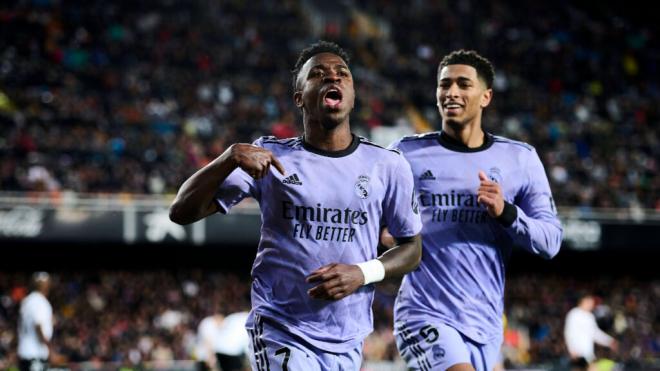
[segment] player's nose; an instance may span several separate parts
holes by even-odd
[[[324,82],[335,83],[340,81],[341,79],[339,75],[336,71],[329,71],[324,77]]]

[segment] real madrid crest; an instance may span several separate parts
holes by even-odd
[[[494,168],[490,168],[487,175],[490,180],[499,184],[502,184],[502,177],[501,170],[496,167],[492,167]]]
[[[362,199],[366,199],[369,196],[370,192],[369,177],[365,175],[360,175],[357,180],[355,184],[355,192],[358,197]]]

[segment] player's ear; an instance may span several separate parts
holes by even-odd
[[[303,107],[302,91],[298,91],[300,90],[294,92],[293,97],[296,107],[301,108]]]
[[[487,107],[490,103],[492,99],[493,94],[493,90],[491,89],[485,89],[481,97],[480,107],[483,108]]]

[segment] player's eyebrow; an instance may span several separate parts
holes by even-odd
[[[332,68],[339,69],[349,70],[348,66],[339,63],[332,66]],[[319,69],[325,69],[327,68],[325,64],[318,64],[311,67],[310,70]]]
[[[463,76],[459,76],[454,79],[447,77],[440,79],[440,82],[450,82],[455,80],[459,82],[471,82],[473,81],[471,78]]]

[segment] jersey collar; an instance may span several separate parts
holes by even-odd
[[[438,143],[445,148],[453,151],[458,152],[470,153],[483,151],[491,147],[494,141],[493,135],[484,131],[484,141],[482,145],[478,147],[472,148],[468,147],[463,143],[455,139],[443,131],[440,131],[440,135],[438,137]]]
[[[301,140],[303,148],[308,151],[316,154],[328,157],[333,157],[335,158],[347,156],[351,154],[356,150],[360,143],[359,139],[356,135],[351,133],[352,139],[351,143],[346,149],[338,151],[328,151],[317,148],[306,142],[302,136]]]

